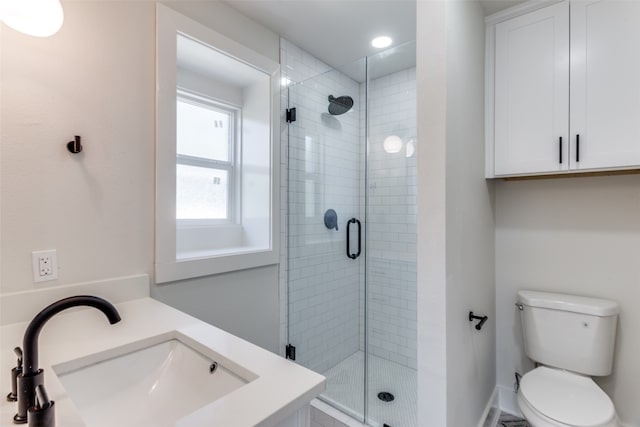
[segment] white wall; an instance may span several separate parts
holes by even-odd
[[[447,398],[448,426],[471,426],[477,424],[495,388],[495,324],[493,183],[484,180],[484,65],[484,15],[478,1],[448,1],[447,28],[448,32],[447,155],[446,171],[447,193],[447,318],[447,373],[448,381]],[[469,310],[490,318],[481,331],[477,331],[468,319]]]
[[[492,184],[484,181],[484,113],[484,22],[482,10],[477,1],[452,1],[445,2],[418,2],[418,227],[418,354],[419,418],[427,425],[456,426],[472,426],[478,423],[495,387],[494,234]],[[466,317],[470,310],[491,317],[480,333],[476,331]]]
[[[504,392],[512,395],[513,371],[525,372],[534,367],[524,354],[520,318],[514,305],[518,289],[528,289],[569,293],[611,299],[618,302],[621,308],[619,320],[613,375],[596,380],[612,398],[621,420],[630,426],[640,426],[640,409],[638,405],[640,369],[640,342],[638,338],[640,287],[640,175],[593,177],[523,181],[497,181],[496,186],[496,254],[497,348],[498,382]]]
[[[2,165],[2,293],[19,291],[41,286],[52,286],[151,271],[153,252],[153,189],[154,5],[133,2],[125,7],[103,3],[65,3],[65,25],[55,37],[41,39],[20,34],[6,27],[2,27]],[[59,280],[36,285],[32,281],[31,250],[58,249]],[[65,145],[75,135],[83,136],[84,152],[75,156],[68,152]],[[112,31],[117,21],[119,30]]]
[[[153,271],[155,50],[155,6],[153,2],[107,1],[75,2],[63,2],[65,22],[60,32],[51,38],[28,37],[3,26],[1,37],[1,138],[0,142],[1,224],[0,293],[34,289],[31,273],[31,251],[54,248],[58,250],[59,279],[37,286],[55,286]],[[278,338],[277,265],[261,269],[154,287],[152,292],[157,298],[205,320],[224,327],[275,352]],[[179,2],[177,9],[278,62],[278,36],[219,2]],[[75,134],[82,135],[85,149],[81,155],[71,155],[64,146]],[[247,304],[230,311],[227,303],[231,299]],[[259,328],[245,327],[249,315]],[[182,292],[188,292],[192,297],[189,303],[183,300]]]

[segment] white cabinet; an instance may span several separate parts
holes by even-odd
[[[617,169],[640,168],[640,2],[633,0],[580,0],[573,2],[562,2],[505,19],[488,26],[488,92],[487,176],[533,175]],[[530,5],[518,10],[535,7]]]
[[[569,104],[569,32],[568,28],[569,8],[568,3],[562,3],[499,23],[495,29],[495,175],[504,175],[566,171],[568,148],[567,144]]]
[[[637,0],[625,1],[600,0],[596,1],[581,0],[571,3],[571,86],[570,113],[571,157],[571,168],[580,170],[602,168],[638,167],[640,163],[640,4]],[[579,138],[579,151],[576,145]]]
[[[297,411],[276,425],[276,427],[310,427],[310,405],[311,404],[307,403]]]

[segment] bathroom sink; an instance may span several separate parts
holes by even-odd
[[[209,352],[205,355],[179,339],[174,337],[158,343],[147,343],[145,347],[132,350],[128,348],[119,350],[121,354],[113,356],[114,350],[52,367],[86,425],[91,426],[156,426],[160,427],[176,425],[180,419],[191,414],[206,405],[244,386],[256,377],[249,372]]]

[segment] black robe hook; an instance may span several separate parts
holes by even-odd
[[[77,135],[76,134],[74,141],[71,141],[67,143],[67,148],[70,152],[75,154],[80,153],[83,149],[82,145],[81,144],[81,137]]]

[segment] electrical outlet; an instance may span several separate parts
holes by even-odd
[[[56,249],[52,250],[36,251],[32,252],[32,258],[34,282],[40,282],[54,280],[58,279],[58,270]]]

